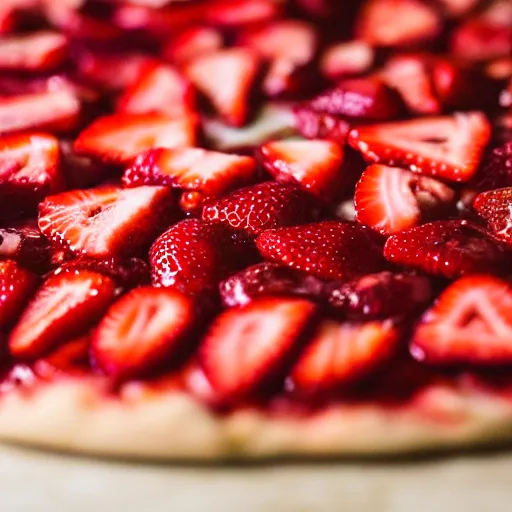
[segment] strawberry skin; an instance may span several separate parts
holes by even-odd
[[[123,254],[133,254],[146,245],[170,216],[173,206],[172,191],[165,187],[141,187],[130,189],[122,189],[111,185],[85,190],[75,190],[48,197],[39,205],[39,227],[42,233],[55,245],[77,255],[86,255],[94,257],[104,257]]]
[[[8,338],[10,352],[15,358],[30,359],[40,357],[63,342],[83,334],[99,320],[115,297],[116,291],[116,285],[110,278],[97,273],[83,270],[63,273],[59,275],[49,277],[39,289],[25,310]]]
[[[509,245],[512,245],[512,187],[508,187],[481,193],[474,198],[473,206],[479,216],[483,218],[488,224],[496,238],[505,242]]]
[[[491,150],[484,160],[481,168],[475,178],[477,190],[489,190],[507,187],[512,187],[512,140],[510,140]],[[511,90],[511,101],[512,99],[512,88]]]
[[[28,224],[4,228],[0,228],[0,258],[7,258],[12,259],[24,266],[37,271],[46,270],[49,265],[51,257],[51,250],[48,241],[40,231],[36,225]]]
[[[273,141],[263,145],[260,149],[261,160],[265,168],[276,180],[284,182],[296,182],[307,191],[320,198],[326,200],[337,194],[342,185],[343,178],[341,169],[344,158],[343,148],[337,142],[325,140],[289,141]]]
[[[338,388],[349,385],[371,374],[381,365],[390,358],[395,351],[399,340],[399,332],[391,321],[371,322],[363,324],[341,323],[331,320],[324,320],[320,325],[318,331],[294,366],[291,373],[291,379],[293,383],[293,389],[303,394],[311,394],[321,392],[332,391]]]
[[[212,223],[219,223],[238,231],[252,235],[256,235],[266,229],[303,223],[312,217],[311,201],[308,201],[308,197],[297,185],[273,182],[265,182],[256,185],[240,189],[223,198],[211,202],[204,206],[202,216],[204,221]]]
[[[206,335],[200,349],[199,356],[202,367],[219,400],[223,402],[232,402],[252,396],[272,383],[280,381],[286,372],[290,360],[301,343],[301,337],[307,329],[315,314],[316,308],[314,304],[305,300],[295,299],[261,298],[245,306],[225,311],[214,321]]]
[[[429,177],[421,176],[400,168],[374,164],[368,167],[363,173],[356,186],[354,201],[356,213],[356,219],[362,224],[369,226],[384,235],[390,235],[413,227],[419,224],[426,215],[441,211],[445,207],[453,202],[455,198],[455,192],[443,183]]]
[[[18,263],[13,260],[5,259],[7,260],[0,260],[0,330],[10,326],[14,323],[29,299],[37,284],[38,279],[36,275],[22,267]]]
[[[406,167],[415,172],[456,182],[465,182],[471,179],[477,170],[490,137],[490,125],[485,116],[477,111],[468,113],[457,113],[451,116],[424,118],[384,124],[362,126],[351,131],[348,140],[350,145],[361,152],[367,161],[372,162]]]
[[[509,283],[488,275],[472,275],[461,278],[452,284],[443,292],[434,306],[423,317],[412,338],[410,349],[412,355],[421,362],[446,365],[466,364],[475,365],[503,365],[512,363],[512,289]]]
[[[93,334],[91,351],[93,360],[105,373],[117,379],[135,378],[146,375],[149,371],[160,368],[171,361],[179,352],[195,320],[195,309],[192,299],[173,290],[148,287],[136,288],[114,303],[108,310]]]
[[[74,144],[75,151],[79,154],[95,157],[107,163],[118,164],[128,164],[139,154],[147,150],[158,147],[164,147],[171,148],[193,146],[196,141],[198,119],[191,115],[173,119],[159,113],[149,113],[145,114],[116,114],[98,119],[80,133]]]
[[[466,221],[453,220],[451,221],[439,221],[422,225],[389,237],[384,248],[384,255],[391,263],[421,270],[429,274],[453,278],[466,274],[484,272],[494,273],[504,269],[509,257],[505,249],[483,232],[477,229]]]
[[[345,222],[335,221],[325,221],[317,223],[267,230],[260,234],[256,241],[257,248],[265,259],[286,265],[324,279],[340,279],[375,271],[381,270],[383,262],[379,249],[374,245],[365,229],[356,225]]]

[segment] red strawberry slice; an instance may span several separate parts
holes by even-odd
[[[475,174],[490,136],[490,126],[485,116],[477,111],[469,113],[457,113],[452,116],[432,117],[399,122],[362,126],[351,131],[349,135],[349,144],[361,152],[367,161],[391,165],[404,166],[415,172],[457,182],[466,182]]]
[[[123,185],[130,187],[144,185],[163,185],[176,187],[186,190],[194,190],[199,191],[205,196],[216,197],[234,188],[250,181],[255,177],[256,169],[256,162],[252,157],[223,153],[197,148],[170,149],[158,148],[142,154],[136,158],[132,166],[126,170],[123,176]]]
[[[344,386],[350,385],[371,374],[395,352],[399,339],[398,331],[391,321],[377,322],[371,322],[364,324],[340,323],[330,320],[324,320],[320,326],[318,331],[293,368],[291,375],[294,389],[301,393],[308,394],[331,391]]]
[[[392,263],[418,269],[430,274],[453,278],[470,273],[485,272],[494,273],[502,270],[510,257],[503,247],[499,245],[484,233],[471,225],[466,221],[452,220],[454,221],[440,221],[422,225],[389,237],[384,247],[384,256]]]
[[[165,187],[141,187],[130,189],[123,189],[111,186],[105,186],[92,189],[71,191],[48,197],[40,204],[39,227],[43,234],[57,246],[78,255],[82,254],[94,257],[104,257],[122,254],[134,254],[150,241],[168,217],[173,206],[172,191]]]
[[[273,182],[265,182],[256,185],[240,189],[223,198],[211,202],[204,206],[202,216],[203,220],[212,223],[221,223],[235,230],[252,235],[256,235],[266,229],[303,223],[312,218],[312,202],[304,192],[296,185]]]
[[[99,320],[115,297],[116,291],[115,283],[109,278],[96,272],[85,271],[75,271],[49,277],[36,294],[22,315],[9,337],[9,349],[15,358],[30,359],[39,357],[66,341],[83,334]]]
[[[5,260],[0,260],[0,329],[4,329],[11,326],[15,321],[27,303],[37,285],[37,276],[19,265],[16,261],[7,259]]]
[[[345,144],[350,128],[349,124],[346,120],[342,119],[337,116],[316,112],[307,103],[296,107],[294,111],[295,115],[295,125],[298,131],[305,137],[311,139],[326,139],[335,141],[341,145]]]
[[[172,66],[156,62],[152,62],[145,65],[142,69],[138,79],[123,94],[118,100],[117,105],[118,112],[140,114],[155,112],[167,115],[172,118],[185,116],[194,112],[195,106],[195,93],[189,81]]]
[[[206,18],[209,23],[223,27],[229,28],[234,27],[241,27],[254,24],[266,22],[278,17],[281,11],[280,3],[273,0],[215,0],[206,7]]]
[[[180,118],[174,119],[159,113],[150,113],[146,114],[116,114],[98,119],[82,132],[75,141],[74,148],[77,153],[96,157],[108,163],[121,164],[129,163],[141,152],[158,147],[164,147],[171,148],[193,146],[196,142],[198,118],[191,115]]]
[[[366,0],[360,13],[356,26],[356,36],[373,45],[382,46],[404,46],[422,43],[434,39],[442,29],[440,16],[433,6],[420,0]]]
[[[64,179],[59,164],[59,144],[57,138],[46,134],[32,133],[34,134],[23,134],[0,137],[0,198],[2,203],[0,210],[7,215],[14,213],[13,210],[23,211],[33,209],[47,194],[58,192],[64,188]]]
[[[399,117],[403,110],[403,104],[398,93],[389,87],[382,81],[376,78],[358,78],[356,79],[346,79],[335,88],[319,95],[310,101],[309,105],[313,111],[324,114],[366,120],[386,120]]]
[[[224,45],[223,36],[221,32],[213,27],[201,26],[195,26],[184,30],[174,38],[167,43],[162,53],[166,59],[179,65],[183,65],[197,57],[220,50]]]
[[[287,140],[269,142],[260,148],[261,159],[265,168],[277,180],[284,182],[296,182],[303,188],[316,196],[327,200],[338,194],[342,186],[343,177],[342,172],[342,166],[344,158],[344,152],[342,147],[334,141],[322,140],[308,140],[304,141]]]
[[[500,365],[512,363],[512,288],[508,282],[486,275],[473,275],[461,278],[451,285],[442,293],[434,307],[424,315],[412,338],[410,351],[414,358],[425,363],[441,364]]]
[[[200,56],[191,61],[186,68],[186,73],[188,77],[197,88],[201,92],[208,98],[218,113],[229,123],[235,126],[242,126],[248,121],[251,94],[260,68],[260,59],[252,50],[241,48],[230,48]]]
[[[487,222],[495,237],[512,246],[512,187],[508,187],[489,191],[481,193],[474,199],[473,206],[479,215]]]
[[[76,127],[80,113],[81,105],[76,93],[67,87],[58,87],[41,92],[22,94],[16,96],[0,97],[0,133],[16,132],[30,130],[43,130],[61,132],[69,131]]]
[[[0,228],[0,257],[12,259],[31,269],[39,270],[45,270],[48,266],[50,261],[51,253],[48,241],[40,231],[36,225],[27,224],[5,228]]]
[[[219,288],[222,302],[224,306],[229,307],[243,306],[255,299],[262,296],[299,296],[313,300],[321,297],[324,286],[323,282],[315,277],[297,271],[289,267],[269,262],[264,262],[245,269],[221,282]]]
[[[56,32],[44,31],[23,35],[14,35],[0,40],[0,69],[7,70],[23,71],[27,70],[32,71],[45,71],[53,69],[62,64],[67,55],[67,41],[65,36]]]
[[[107,374],[117,379],[133,378],[145,375],[150,371],[160,368],[175,359],[196,319],[193,301],[186,296],[172,290],[148,287],[136,288],[120,299],[110,307],[94,333],[92,343],[92,356],[96,364]]]
[[[307,300],[295,299],[261,298],[243,307],[229,310],[221,314],[210,328],[200,348],[200,360],[205,373],[219,400],[226,402],[236,401],[253,395],[282,378],[294,353],[301,344],[301,338],[314,316],[316,306]]]
[[[379,249],[373,243],[365,229],[356,225],[345,222],[335,221],[325,221],[317,223],[269,230],[263,232],[256,240],[257,247],[264,258],[269,260],[274,261],[325,279],[342,279],[349,278],[362,274],[382,270],[383,262]]]
[[[443,10],[443,12],[446,16],[458,18],[467,14],[475,8],[479,4],[479,0],[439,0],[440,3]]]
[[[390,235],[416,226],[424,219],[446,210],[448,206],[454,202],[456,192],[441,182],[431,178],[418,175],[404,169],[375,164],[370,166],[365,170],[356,186],[354,199],[357,221],[366,225],[385,235]]]
[[[149,256],[153,285],[160,287],[171,287],[188,294],[200,294],[213,290],[225,276],[233,261],[232,246],[229,239],[229,235],[220,227],[204,223],[197,219],[188,219],[177,223],[157,238],[150,249]]]
[[[363,41],[354,40],[346,42],[336,43],[328,47],[323,53],[319,63],[322,74],[329,79],[334,81],[348,75],[356,75],[364,73],[370,69],[374,61],[374,50],[371,45]]]

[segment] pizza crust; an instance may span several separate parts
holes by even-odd
[[[444,386],[433,386],[425,390],[406,406],[393,408],[377,405],[335,405],[315,414],[297,416],[270,414],[257,410],[241,410],[226,416],[217,415],[191,395],[177,391],[156,391],[142,385],[126,386],[119,397],[107,398],[100,384],[92,378],[43,384],[32,390],[12,390],[0,399],[0,440],[78,453],[136,459],[188,460],[255,459],[281,457],[372,456],[421,452],[492,444],[512,440],[512,399],[474,389],[470,392]]]

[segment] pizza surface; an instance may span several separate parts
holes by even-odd
[[[163,460],[206,460],[397,455],[509,443],[512,435],[512,5],[504,0],[363,0],[351,2],[292,0],[89,1],[15,0],[0,9],[0,440],[99,456]]]

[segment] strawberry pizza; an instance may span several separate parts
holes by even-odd
[[[512,5],[506,0],[21,0],[2,0],[0,10],[0,440],[81,453],[131,458],[204,460],[399,454],[511,442],[512,434]]]

